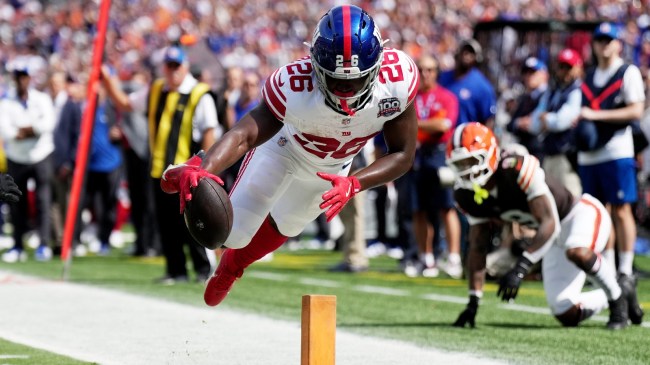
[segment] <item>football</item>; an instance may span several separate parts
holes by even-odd
[[[227,193],[218,183],[211,179],[207,178],[203,178],[199,182],[198,186],[192,189],[192,199],[186,202],[186,206],[184,212],[184,219],[190,233],[197,242],[206,248],[211,249],[215,249],[219,247],[225,242],[231,231],[233,222],[233,209]]]

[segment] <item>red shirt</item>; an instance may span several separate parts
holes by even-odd
[[[451,124],[450,128],[444,133],[429,133],[419,129],[418,132],[418,141],[422,144],[437,144],[446,143],[450,139],[457,122],[458,114],[458,101],[455,95],[441,86],[437,85],[429,91],[418,91],[414,101],[419,122],[432,118],[445,118],[449,120]]]

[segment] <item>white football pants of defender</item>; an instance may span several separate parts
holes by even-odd
[[[561,231],[556,241],[544,257],[542,264],[543,283],[547,300],[553,314],[558,315],[567,311],[575,304],[582,303],[597,311],[608,307],[607,298],[603,289],[582,293],[587,274],[566,258],[566,250],[571,248],[582,247],[588,248],[597,253],[601,252],[606,246],[612,227],[611,219],[604,206],[595,198],[587,194],[583,194],[579,201],[561,222]],[[601,265],[612,265],[603,261]]]
[[[236,181],[230,195],[234,213],[233,228],[224,246],[231,248],[241,248],[247,246],[269,213],[275,222],[280,233],[285,236],[292,237],[302,232],[307,225],[319,216],[324,211],[318,207],[322,201],[322,195],[332,187],[331,183],[318,177],[316,173],[321,171],[342,176],[348,176],[352,155],[349,161],[335,165],[316,165],[299,155],[291,152],[289,137],[280,132],[265,143],[246,154]]]

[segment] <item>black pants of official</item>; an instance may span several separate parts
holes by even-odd
[[[183,246],[188,245],[190,254],[195,272],[200,277],[207,277],[210,272],[210,263],[207,257],[206,249],[197,243],[190,234],[185,224],[183,215],[179,213],[180,202],[179,201],[179,194],[168,194],[162,191],[160,187],[160,179],[154,179],[153,184],[158,224],[163,254],[166,260],[166,265],[167,275],[171,277],[187,276],[186,257]]]
[[[51,229],[50,211],[51,207],[51,180],[53,173],[53,169],[52,154],[42,161],[32,164],[23,164],[8,160],[8,172],[14,179],[18,187],[23,193],[21,199],[16,203],[11,204],[11,211],[12,223],[14,227],[13,236],[15,243],[14,247],[23,250],[23,245],[22,236],[30,229],[29,210],[29,206],[27,194],[27,183],[29,178],[34,178],[36,185],[35,191],[36,209],[36,225],[41,244],[49,245]]]
[[[102,244],[108,244],[110,235],[116,223],[117,209],[117,192],[120,184],[122,173],[121,168],[117,168],[109,172],[104,172],[88,171],[85,189],[85,194],[82,206],[91,208],[91,209],[98,225],[98,238]]]
[[[140,157],[131,149],[125,149],[124,153],[127,178],[131,203],[131,220],[135,230],[136,236],[134,255],[145,255],[156,252],[160,252],[160,237],[156,228],[157,222],[155,206],[153,194],[153,184],[152,179],[149,174],[149,161]]]

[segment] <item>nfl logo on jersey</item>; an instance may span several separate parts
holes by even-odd
[[[401,108],[401,104],[398,98],[393,97],[391,98],[381,99],[378,105],[379,111],[377,117],[381,117],[382,116],[387,117],[399,112],[400,112]]]

